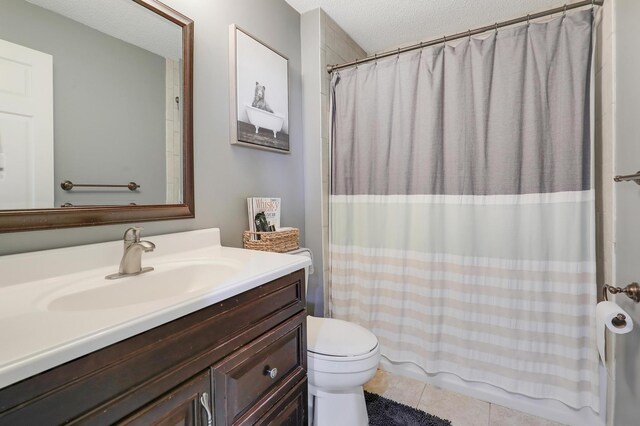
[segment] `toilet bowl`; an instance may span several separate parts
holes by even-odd
[[[364,396],[363,385],[374,377],[380,360],[379,342],[374,334],[362,326],[342,320],[307,316],[307,369],[309,393],[308,398],[309,426],[369,426]],[[301,248],[288,253],[306,256],[313,260],[312,251],[306,248]],[[305,267],[305,290],[308,289],[308,275],[313,273],[313,266]]]
[[[307,345],[309,392],[309,424],[313,426],[368,426],[368,419],[364,397],[363,385],[375,375],[380,358],[379,345],[376,336],[364,327],[345,321],[327,318],[319,318],[308,316],[307,321]]]

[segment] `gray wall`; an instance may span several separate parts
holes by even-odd
[[[616,14],[616,99],[616,135],[615,174],[630,174],[640,170],[640,82],[636,73],[640,66],[640,3],[636,0],[619,0],[615,2]],[[638,424],[640,395],[640,304],[635,303],[623,295],[617,295],[615,301],[629,313],[635,323],[635,327],[630,334],[615,336],[615,401],[614,424],[621,426]],[[631,182],[615,184],[616,214],[616,285],[623,286],[633,281],[640,282],[640,266],[638,266],[638,257],[640,253],[640,222],[637,217],[640,210],[640,187]]]
[[[126,204],[132,202],[140,204],[157,204],[165,202],[165,85],[165,59],[155,54],[127,43],[23,0],[0,0],[0,38],[53,56],[54,92],[54,176],[56,205],[66,202],[78,204]],[[64,180],[70,180],[76,183],[125,183],[133,180],[143,186],[135,194],[127,190],[75,190],[67,193],[57,184]]]
[[[213,1],[165,0],[164,3],[195,20],[194,103],[195,176],[195,195],[196,219],[142,223],[144,236],[220,226],[223,245],[240,247],[242,231],[247,228],[246,196],[272,196],[282,198],[282,225],[298,227],[304,232],[304,212],[301,69],[300,15],[283,0],[217,0]],[[235,23],[289,57],[290,97],[290,130],[291,154],[288,155],[229,145],[229,139],[228,26]],[[0,234],[0,254],[6,254],[119,239],[128,225],[121,225],[21,233]]]
[[[594,120],[594,169],[596,216],[596,265],[598,289],[604,283],[613,283],[614,267],[613,261],[615,248],[613,191],[616,186],[612,179],[613,174],[614,134],[614,90],[613,67],[614,27],[613,0],[604,3],[596,16],[594,62],[595,73]],[[600,417],[606,419],[607,425],[613,425],[614,390],[612,362],[607,362],[607,383],[601,382],[601,392],[606,392],[606,410],[601,410]],[[607,335],[606,350],[606,359],[612,361],[614,352],[611,342],[613,334]],[[598,298],[603,298],[598,290]]]
[[[307,245],[314,252],[314,265],[316,273],[309,280],[309,298],[315,316],[328,315],[328,292],[322,292],[329,277],[329,180],[329,96],[330,76],[326,71],[326,65],[342,63],[366,57],[366,52],[359,46],[321,9],[314,9],[301,15],[304,106],[305,173],[305,224]]]
[[[301,42],[304,47],[302,51],[304,135],[305,144],[304,163],[305,185],[305,214],[306,244],[312,251],[314,255],[314,274],[309,277],[308,301],[309,309],[317,316],[323,316],[324,309],[323,282],[324,271],[323,267],[322,214],[321,184],[322,180],[321,165],[322,148],[321,143],[321,116],[320,87],[321,83],[320,56],[320,8],[301,14]]]

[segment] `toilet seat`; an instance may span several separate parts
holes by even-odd
[[[310,377],[316,377],[319,373],[350,375],[357,374],[363,372],[370,371],[371,369],[376,370],[380,359],[380,353],[377,345],[376,348],[370,353],[356,357],[337,357],[324,355],[320,355],[308,352],[307,356],[308,362],[308,373]],[[311,382],[316,382],[316,379],[312,379]]]
[[[327,318],[319,318],[308,316],[307,321],[307,348],[308,368],[311,381],[316,382],[319,373],[338,374],[349,374],[354,375],[377,368],[379,360],[379,346],[376,336],[364,327],[345,321]]]
[[[309,356],[313,356],[317,358],[324,358],[328,357],[339,362],[341,358],[346,361],[369,357],[378,348],[378,341],[375,335],[364,327],[356,324],[341,320],[329,318],[319,318],[307,316],[307,349]]]

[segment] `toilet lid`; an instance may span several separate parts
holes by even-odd
[[[307,316],[307,350],[314,353],[331,356],[342,357],[363,355],[370,352],[375,349],[378,344],[376,336],[371,332],[365,328],[356,324],[341,320],[326,318],[319,318]]]

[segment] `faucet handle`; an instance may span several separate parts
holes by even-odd
[[[136,243],[140,242],[140,233],[143,228],[141,227],[129,227],[125,232],[123,238],[125,243]]]

